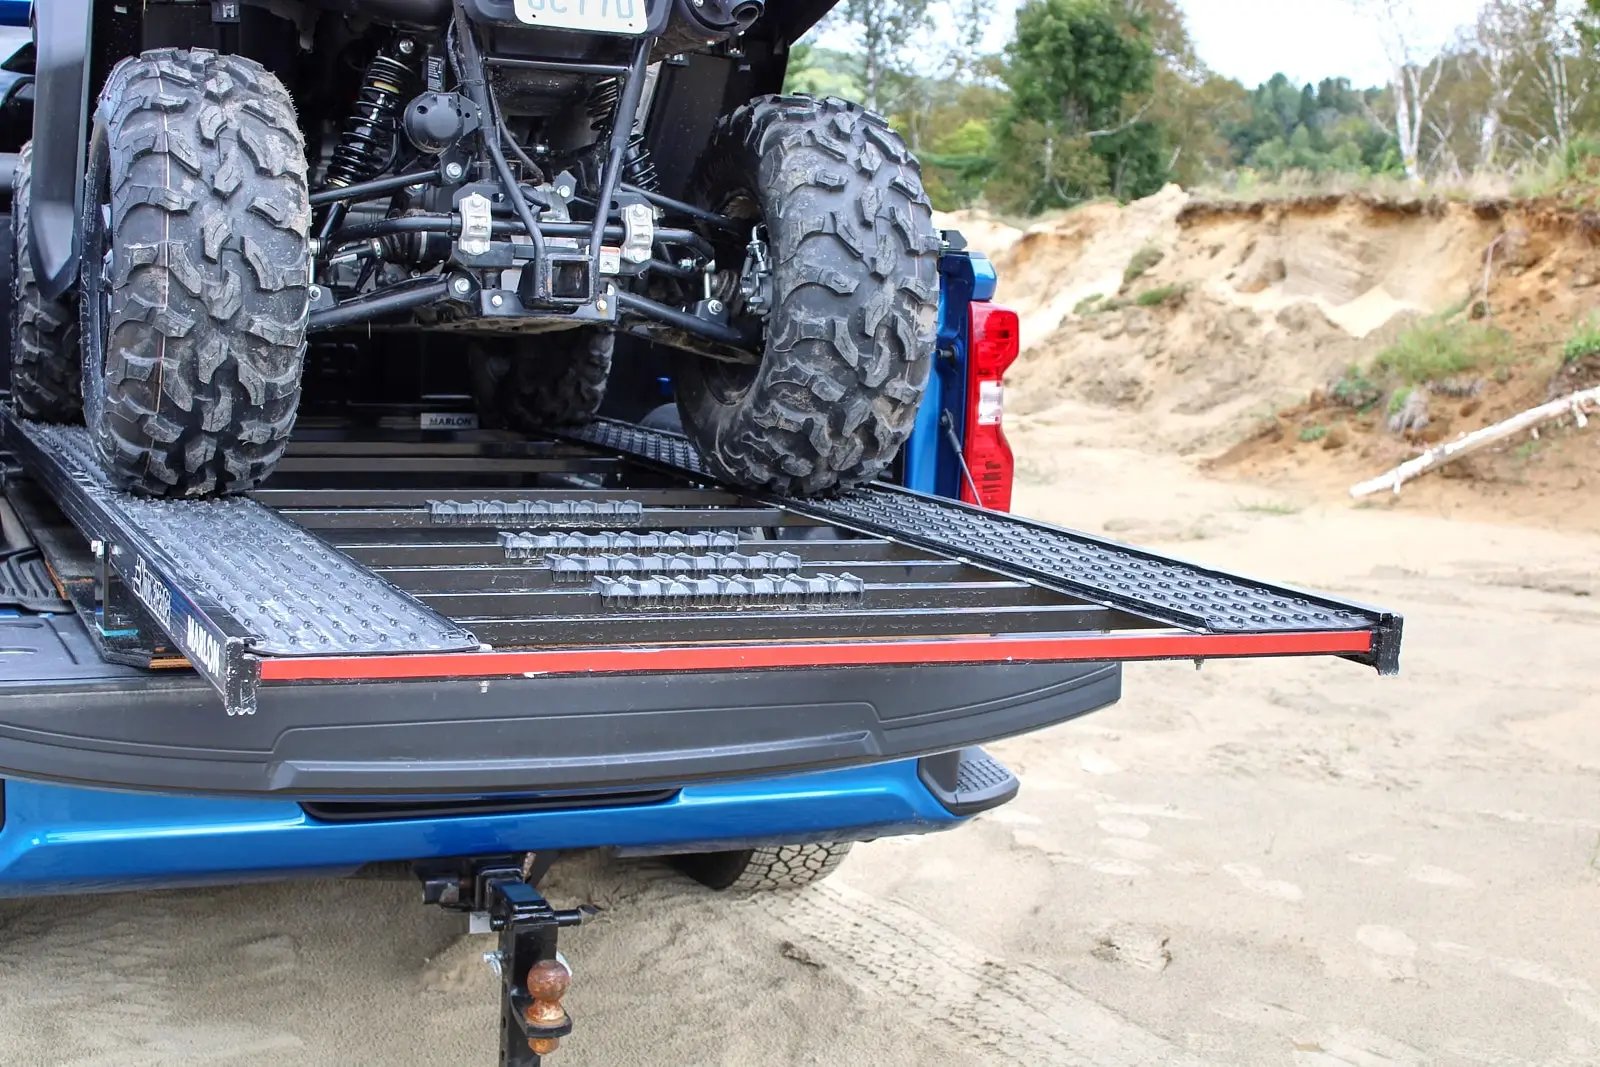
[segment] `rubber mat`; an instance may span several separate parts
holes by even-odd
[[[17,608],[38,613],[69,613],[73,610],[70,604],[61,598],[38,548],[25,548],[0,552],[0,606]]]

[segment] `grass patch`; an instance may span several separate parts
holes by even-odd
[[[1403,178],[1382,174],[1328,170],[1314,172],[1302,169],[1288,169],[1277,175],[1258,172],[1248,168],[1238,168],[1217,179],[1203,183],[1191,190],[1195,200],[1249,203],[1272,202],[1292,202],[1334,196],[1356,196],[1378,201],[1401,202],[1414,201],[1421,197],[1458,201],[1506,196],[1511,192],[1513,179],[1509,172],[1478,172],[1457,178],[1435,180],[1419,186]]]
[[[1527,165],[1512,185],[1512,195],[1519,198],[1557,196],[1570,202],[1579,203],[1590,200],[1600,174],[1600,143],[1584,138],[1576,138],[1563,148],[1550,151],[1543,159]]]
[[[1187,285],[1176,284],[1158,287],[1143,292],[1136,297],[1134,303],[1141,307],[1150,308],[1161,306],[1172,306],[1181,302],[1187,291]]]
[[[1491,325],[1463,319],[1435,316],[1419,321],[1378,354],[1373,363],[1374,369],[1384,376],[1396,379],[1406,384],[1417,385],[1506,363],[1513,356],[1513,342],[1507,332]]]
[[[1072,313],[1077,316],[1085,316],[1103,309],[1096,307],[1105,299],[1104,294],[1096,293],[1082,299],[1074,307]]]
[[[1318,441],[1328,436],[1329,428],[1321,424],[1302,428],[1299,433],[1299,440],[1303,443],[1310,443]]]
[[[1364,413],[1370,410],[1382,397],[1383,389],[1355,364],[1351,364],[1346,369],[1342,377],[1332,384],[1328,395],[1335,404]]]
[[[1269,502],[1239,502],[1235,504],[1239,511],[1249,513],[1276,516],[1288,516],[1296,514],[1301,510],[1300,506],[1285,503]]]
[[[1525,462],[1539,453],[1545,447],[1545,442],[1537,438],[1530,438],[1513,449],[1512,454],[1516,460]]]
[[[1414,386],[1403,386],[1391,394],[1387,408],[1388,415],[1393,416],[1398,414],[1403,410],[1413,394]]]
[[[1164,259],[1164,252],[1152,246],[1145,246],[1135,253],[1124,270],[1123,281],[1124,286],[1131,285]]]
[[[1565,344],[1563,358],[1565,364],[1575,363],[1585,358],[1600,355],[1600,321],[1591,315],[1578,323],[1571,338]]]

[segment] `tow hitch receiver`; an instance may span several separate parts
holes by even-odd
[[[572,1020],[561,1002],[571,984],[572,972],[557,950],[557,934],[561,927],[576,926],[599,912],[591,904],[564,910],[554,909],[532,884],[548,865],[529,855],[527,862],[519,863],[516,857],[473,860],[452,868],[418,867],[425,903],[472,914],[475,930],[482,919],[499,935],[497,950],[484,956],[501,978],[501,1014],[500,1067],[540,1067],[543,1057],[556,1050],[562,1038],[572,1031]]]

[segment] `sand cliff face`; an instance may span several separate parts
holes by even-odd
[[[1131,205],[1094,204],[1017,229],[968,212],[944,219],[993,257],[1001,278],[999,297],[1021,314],[1024,352],[1008,378],[1008,406],[1017,426],[1082,424],[1085,407],[1118,414],[1114,445],[1208,459],[1221,468],[1244,465],[1252,478],[1298,472],[1331,486],[1350,483],[1409,457],[1422,447],[1492,422],[1600,375],[1600,364],[1563,365],[1561,349],[1577,324],[1600,303],[1600,216],[1547,202],[1395,200],[1342,196],[1262,203],[1210,202],[1171,187]],[[1339,405],[1329,397],[1349,368],[1369,368],[1377,354],[1428,316],[1449,316],[1506,332],[1500,360],[1450,381],[1428,382],[1399,398],[1415,410],[1392,429],[1389,409],[1402,383],[1378,381],[1380,395],[1365,404]],[[1485,500],[1568,492],[1600,469],[1593,449],[1563,449],[1560,429],[1531,451],[1518,442],[1458,469]]]

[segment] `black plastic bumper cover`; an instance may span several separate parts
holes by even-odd
[[[1121,670],[1116,664],[1068,663],[871,667],[286,685],[264,689],[257,715],[228,718],[208,686],[191,672],[163,675],[105,664],[75,618],[0,618],[0,644],[13,654],[0,657],[0,774],[124,788],[307,799],[343,796],[467,795],[516,790],[618,788],[860,765],[951,751],[1069,720],[1113,703],[1120,696]]]

